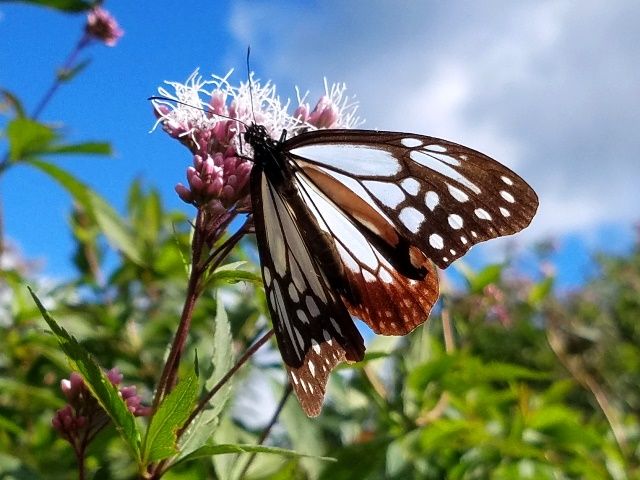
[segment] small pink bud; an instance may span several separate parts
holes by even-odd
[[[182,184],[180,183],[175,186],[175,190],[179,197],[185,202],[190,204],[193,203],[194,199],[191,191],[186,187]]]
[[[113,368],[107,372],[107,376],[110,381],[113,385],[119,385],[121,382],[123,378],[123,374],[121,373],[117,367]]]
[[[124,387],[121,387],[119,390],[120,394],[122,395],[123,399],[127,399],[136,395],[136,387],[134,386],[128,386]]]
[[[87,14],[87,22],[85,28],[86,33],[92,37],[103,42],[108,46],[115,46],[118,40],[122,37],[124,33],[113,16],[106,10],[100,7],[95,7]]]
[[[298,119],[301,123],[306,123],[309,117],[309,108],[308,104],[300,104],[294,112],[293,117]]]

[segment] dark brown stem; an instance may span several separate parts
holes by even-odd
[[[288,399],[292,392],[292,387],[289,381],[286,387],[270,421],[262,432],[256,444],[257,445],[262,445],[269,435],[272,429],[277,422],[280,415]],[[254,451],[249,458],[243,468],[239,478],[244,478],[248,470],[256,457],[256,453]]]
[[[202,230],[203,215],[200,209],[197,215],[192,246],[192,254],[191,271],[188,283],[187,292],[178,328],[171,347],[169,355],[163,369],[156,391],[153,404],[153,409],[155,410],[164,396],[170,391],[174,384],[176,377],[180,359],[187,339],[193,312],[199,293],[199,285],[202,273],[199,263],[203,245],[201,232]]]

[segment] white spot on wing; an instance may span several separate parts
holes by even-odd
[[[391,284],[393,282],[393,278],[389,272],[386,269],[382,268],[379,272],[378,276],[383,282]]]
[[[466,245],[468,242],[467,238],[465,236],[461,236],[460,239],[463,245]]]
[[[312,297],[308,295],[306,298],[306,302],[307,308],[310,314],[315,318],[319,316],[320,312],[320,311],[317,306],[316,303]]]
[[[270,286],[271,282],[271,275],[270,271],[268,267],[264,266],[263,269],[263,276],[266,286]]]
[[[416,209],[412,207],[404,207],[400,213],[399,218],[402,223],[413,233],[417,233],[425,219],[425,216],[421,212]]]
[[[474,212],[476,216],[480,219],[485,220],[490,220],[492,219],[489,213],[485,210],[481,208],[477,208]]]
[[[313,350],[319,355],[321,352],[321,348],[317,341],[314,339],[311,340]]]
[[[376,277],[371,273],[367,270],[363,270],[362,274],[365,281],[371,283],[375,282],[376,281]]]
[[[409,177],[401,180],[401,187],[409,194],[414,196],[418,194],[420,189],[420,184],[415,178]]]
[[[418,147],[422,145],[422,141],[419,140],[414,138],[404,138],[400,141],[402,145],[409,148],[413,148]]]
[[[297,303],[299,300],[298,292],[297,291],[294,284],[292,283],[290,283],[288,288],[288,292],[290,297],[293,301]]]
[[[505,218],[510,216],[510,212],[506,208],[502,207],[499,208],[501,214],[505,217]]]
[[[429,242],[432,247],[436,249],[442,249],[444,245],[443,238],[438,234],[433,233],[435,234],[431,234],[429,238]]]
[[[515,201],[515,197],[514,199],[513,195],[506,191],[500,191],[500,194],[502,197],[503,198],[510,203],[514,203]]]
[[[314,363],[310,360],[308,361],[309,369],[309,370],[312,376],[315,378],[315,367]]]
[[[298,309],[297,311],[296,309],[296,313],[298,317],[304,324],[308,324],[310,323],[308,318],[306,314],[303,310]]]
[[[427,150],[431,152],[436,152],[443,153],[447,151],[446,147],[442,145],[438,144],[431,144],[426,146],[425,145],[425,150]]]
[[[364,186],[380,201],[386,206],[390,208],[395,208],[407,197],[399,186],[393,183],[374,181],[364,181]]]
[[[327,330],[325,329],[323,329],[323,336],[326,342],[330,342],[331,340],[331,336]]]
[[[463,221],[462,217],[456,214],[450,214],[448,217],[448,222],[452,229],[459,230],[459,229],[463,228]]]
[[[510,186],[513,185],[513,181],[507,177],[505,176],[501,176],[501,180],[506,184]]]
[[[428,207],[432,212],[439,203],[439,197],[437,193],[433,191],[428,191],[425,196],[425,202],[427,207]]]
[[[465,202],[469,200],[469,198],[467,194],[461,190],[451,185],[448,185],[448,189],[453,198],[457,200],[459,202]]]
[[[343,335],[341,331],[340,327],[336,321],[335,322],[334,318],[330,317],[330,321],[337,333],[342,336]]]

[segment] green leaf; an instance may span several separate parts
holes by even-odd
[[[122,251],[133,263],[143,264],[142,255],[136,245],[134,234],[129,229],[125,222],[105,200],[83,183],[66,171],[50,163],[39,160],[30,160],[29,164],[36,167],[58,182],[62,187],[66,189],[96,222],[112,246]]]
[[[11,120],[8,125],[6,131],[9,144],[9,158],[12,162],[26,159],[31,156],[47,150],[52,142],[57,138],[55,131],[50,127],[31,119],[22,117],[18,117]]]
[[[473,293],[481,293],[485,287],[499,281],[504,267],[502,264],[491,264],[481,270],[481,271],[474,274],[467,275],[467,279],[469,283],[470,289]]]
[[[109,380],[92,356],[62,327],[50,316],[34,292],[29,288],[31,295],[44,319],[52,330],[69,361],[72,369],[78,371],[82,376],[88,388],[111,419],[120,435],[129,446],[136,460],[140,462],[140,437],[133,414],[129,410],[117,389]]]
[[[195,419],[181,437],[180,446],[181,455],[185,456],[199,448],[208,440],[215,431],[219,416],[230,397],[233,381],[229,381],[216,393],[205,410]],[[206,390],[210,390],[231,368],[233,361],[233,354],[232,350],[233,340],[229,320],[219,294],[217,300],[217,309],[215,323],[215,330],[213,338],[212,367],[208,378],[205,383]]]
[[[106,142],[83,142],[81,143],[64,145],[55,145],[48,147],[46,151],[41,153],[58,154],[84,154],[107,155],[112,155],[113,152],[110,143]]]
[[[83,0],[13,0],[17,3],[29,3],[70,13],[87,11],[92,8],[94,2],[91,2]]]
[[[142,458],[145,465],[150,462],[161,460],[178,453],[177,444],[177,432],[183,425],[193,410],[199,389],[198,379],[195,371],[191,371],[185,376],[162,402],[151,420],[145,439]]]
[[[531,289],[529,293],[528,298],[529,303],[535,305],[539,304],[546,299],[552,290],[554,282],[553,278],[549,277],[534,285]]]
[[[261,453],[274,454],[292,458],[311,458],[324,461],[335,462],[335,458],[303,454],[290,450],[282,448],[257,445],[235,444],[219,444],[217,445],[206,445],[200,448],[181,459],[180,463],[189,461],[200,458],[226,454],[251,453]]]
[[[257,285],[262,285],[262,277],[259,275],[253,272],[241,270],[239,268],[248,262],[242,261],[238,261],[232,263],[226,264],[218,268],[208,279],[209,285],[214,285],[219,282],[228,283],[237,283],[241,281],[245,281],[253,283]]]

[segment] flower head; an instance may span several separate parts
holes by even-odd
[[[87,16],[87,22],[85,28],[86,34],[90,37],[103,42],[106,46],[115,46],[118,40],[123,36],[124,32],[119,26],[114,17],[106,10],[98,6],[96,6],[90,10]]]
[[[251,75],[247,81],[234,88],[228,81],[231,72],[223,77],[213,76],[211,80],[204,80],[197,70],[184,83],[166,82],[172,89],[159,88],[160,95],[168,100],[154,100],[154,108],[158,120],[165,132],[188,147],[193,155],[193,164],[186,169],[187,185],[176,184],[176,191],[182,200],[200,207],[214,203],[217,208],[247,203],[249,173],[252,167],[251,158],[251,148],[241,137],[250,123],[262,124],[273,138],[279,138],[282,131],[286,130],[289,137],[304,131],[322,128],[350,128],[358,124],[359,120],[356,116],[357,105],[344,95],[346,88],[344,84],[334,85],[329,88],[325,80],[325,94],[312,111],[306,101],[306,95],[302,98],[298,95],[298,105],[293,115],[288,114],[289,101],[284,102],[277,96],[275,85],[269,82],[262,84]]]
[[[52,420],[52,424],[62,437],[74,445],[82,444],[85,440],[90,439],[109,422],[108,416],[90,392],[80,374],[73,371],[68,379],[63,379],[60,383],[61,389],[68,402],[63,408],[58,410]],[[114,386],[118,386],[119,393],[132,413],[137,416],[146,416],[150,414],[150,407],[142,406],[141,399],[137,394],[135,386],[119,386],[123,377],[117,368],[113,368],[106,373],[108,379]]]

